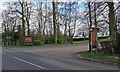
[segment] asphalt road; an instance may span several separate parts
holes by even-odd
[[[1,52],[0,53],[2,53],[2,69],[5,70],[118,70],[118,67],[116,66],[108,65],[97,63],[86,61],[81,60],[76,57],[75,54],[80,48],[82,48],[84,49],[80,49],[82,50],[80,51],[85,50],[86,50],[84,47],[86,46],[81,46],[77,45],[79,46],[70,46],[54,47],[44,47],[40,48],[34,47],[28,48],[30,47],[26,48],[21,48],[17,49],[13,48],[3,48],[3,51]]]

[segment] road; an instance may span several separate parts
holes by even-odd
[[[78,57],[77,58],[75,53],[79,52],[77,51],[82,51],[87,50],[87,45],[69,45],[65,46],[52,46],[34,47],[18,48],[3,48],[2,55],[2,69],[5,70],[118,70],[118,67],[116,66],[108,65],[92,62],[87,61],[83,60],[80,60]]]

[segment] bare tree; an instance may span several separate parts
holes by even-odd
[[[53,7],[53,18],[54,30],[54,43],[57,44],[57,31],[56,18],[56,5],[54,0],[53,1],[52,3]]]
[[[27,24],[27,30],[28,28],[27,33],[27,35],[30,35],[30,21],[29,23],[30,19],[32,10],[32,5],[30,1],[30,3],[26,2],[25,3],[26,11],[25,16]]]
[[[116,25],[115,20],[114,7],[114,3],[112,2],[108,2],[109,10],[109,21],[110,33],[110,41],[115,41],[116,39]]]
[[[22,2],[19,0],[20,6],[21,4],[22,11],[16,10],[19,11],[22,16],[22,36],[25,36],[25,21],[24,16],[25,18],[24,13],[24,0],[22,0]]]
[[[91,28],[92,27],[92,23],[91,14],[91,7],[90,2],[88,2],[89,14],[90,27]],[[90,45],[91,41],[91,35],[89,31],[89,51],[91,51],[91,43]]]

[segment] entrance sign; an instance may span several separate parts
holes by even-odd
[[[100,31],[99,28],[95,27],[91,27],[89,30],[89,31],[91,34],[91,40],[90,38],[91,42],[90,45],[91,43],[91,53],[92,55],[92,50],[94,46],[97,50],[98,46],[98,38],[97,33]]]
[[[32,42],[32,37],[28,36],[26,36],[24,40],[24,42]]]
[[[31,36],[25,36],[24,39],[24,45],[33,45],[33,37]]]
[[[91,35],[91,39],[92,37],[91,42],[92,40],[92,45],[94,45],[95,46],[97,42],[96,38],[97,40],[97,33],[96,32],[92,32]]]
[[[91,45],[93,46],[94,44],[94,47],[97,43],[97,33],[100,31],[99,28],[95,27],[91,27],[89,30],[91,34]]]
[[[91,32],[99,32],[100,30],[100,29],[96,27],[92,27],[88,30]]]

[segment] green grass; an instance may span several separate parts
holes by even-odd
[[[108,55],[98,54],[97,54],[93,51],[92,55],[90,52],[86,51],[85,52],[81,52],[81,55],[84,57],[95,59],[104,61],[115,62],[119,62],[120,60],[120,58],[117,59],[109,56]]]
[[[82,41],[74,41],[73,44],[88,44],[89,40],[84,40]]]
[[[83,40],[83,41],[73,41],[73,44],[88,44],[89,43],[89,40]],[[42,44],[42,45],[38,45],[38,48],[39,46],[63,46],[67,44],[57,44],[57,45],[54,44]],[[3,46],[3,47],[7,47],[7,48],[24,48],[24,47],[29,47],[29,46],[22,46],[22,45],[21,46]],[[100,39],[99,41],[102,42],[102,41],[108,41],[107,37],[106,39]],[[30,47],[31,47],[31,46]]]
[[[89,40],[85,40],[81,41],[74,41],[73,44],[88,44],[89,42]],[[100,42],[107,41],[109,41],[109,39],[107,38],[103,39],[99,39]]]
[[[109,41],[109,39],[107,38],[103,39],[98,40],[101,42],[105,41]]]

